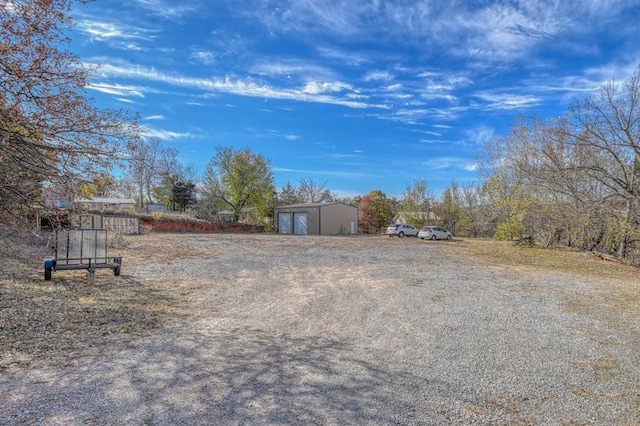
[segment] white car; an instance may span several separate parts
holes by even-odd
[[[421,239],[428,239],[432,240],[443,239],[450,240],[452,239],[452,235],[449,231],[444,228],[436,226],[424,226],[419,232],[417,236]]]
[[[410,225],[406,224],[392,224],[387,227],[386,235],[387,233],[390,237],[395,236],[402,237],[407,236],[411,236],[418,237],[418,229]]]

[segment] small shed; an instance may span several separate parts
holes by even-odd
[[[309,235],[337,235],[356,234],[358,227],[358,211],[356,207],[340,202],[330,202],[328,203],[315,203],[295,204],[276,207],[274,211],[275,226],[278,233],[288,234]]]

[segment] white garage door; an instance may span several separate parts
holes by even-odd
[[[299,213],[294,213],[293,218],[294,216],[294,234],[305,235],[308,233],[307,224],[307,212],[301,212]]]
[[[291,233],[291,214],[289,213],[278,213],[278,232],[281,233]]]

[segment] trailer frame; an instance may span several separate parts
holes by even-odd
[[[68,270],[87,270],[89,283],[95,283],[95,270],[100,269],[112,269],[115,276],[120,276],[122,264],[122,257],[109,257],[107,250],[107,229],[69,229],[69,230],[55,230],[54,246],[55,256],[44,258],[44,281],[52,280],[52,272]]]

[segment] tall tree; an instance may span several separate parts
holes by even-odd
[[[151,189],[154,200],[172,210],[176,208],[175,197],[175,190],[179,182],[192,182],[196,180],[197,174],[193,165],[184,165],[178,158],[179,154],[178,150],[174,148],[164,148],[159,151],[156,164],[154,167],[154,183]]]
[[[196,194],[196,186],[194,182],[181,180],[177,180],[173,186],[171,205],[172,203],[172,210],[185,211],[195,205],[197,201]]]
[[[159,183],[161,179],[159,165],[162,148],[158,139],[146,140],[141,138],[128,146],[128,165],[122,178],[133,190],[138,206],[142,207],[146,203],[153,202],[152,191],[153,186]]]
[[[232,211],[236,222],[245,210],[251,208],[262,215],[267,216],[274,190],[273,177],[269,161],[261,154],[253,154],[249,148],[244,148],[237,151],[229,147],[216,147],[216,153],[207,166],[202,187],[202,201],[219,209],[228,209]]]
[[[445,227],[454,234],[457,234],[457,226],[461,218],[462,212],[462,199],[459,187],[455,181],[452,181],[451,186],[446,188],[443,192],[440,213],[440,217]]]
[[[359,200],[357,204],[358,212],[358,223],[360,228],[360,232],[365,233],[375,233],[388,224],[392,220],[391,203],[382,190],[374,190]]]
[[[296,188],[292,186],[289,180],[281,189],[276,195],[276,205],[285,205],[294,204],[300,202],[299,199]]]
[[[432,200],[426,179],[420,178],[422,179],[417,179],[411,184],[407,185],[402,200],[402,212],[409,223],[416,227],[421,227],[429,222],[429,216]]]
[[[93,176],[111,170],[118,153],[118,146],[136,140],[137,134],[136,118],[120,111],[102,110],[94,107],[85,90],[91,71],[74,55],[67,50],[69,40],[64,35],[72,24],[70,13],[71,0],[3,0],[0,5],[0,111],[0,223],[13,222],[24,207],[42,204],[42,191],[47,186],[59,193],[73,194],[82,182],[91,182]]]
[[[629,79],[621,83],[611,80],[594,95],[574,104],[571,109],[571,137],[575,139],[576,146],[590,154],[584,157],[585,162],[581,166],[593,178],[609,189],[620,202],[618,230],[619,237],[617,253],[620,258],[624,258],[633,234],[637,233],[637,212],[640,207],[640,67]]]
[[[298,196],[301,201],[309,203],[327,202],[332,200],[332,194],[326,187],[326,181],[321,180],[317,180],[313,178],[305,178],[300,181],[298,189]]]

